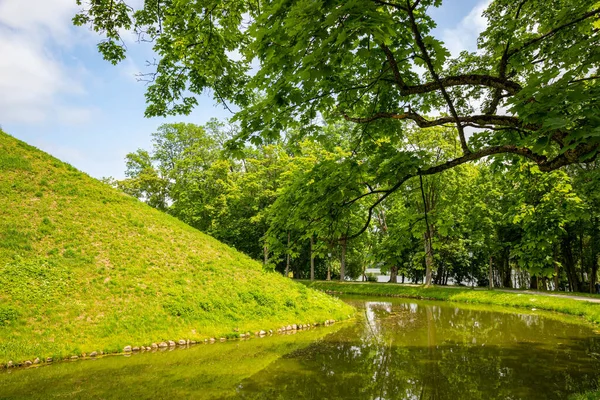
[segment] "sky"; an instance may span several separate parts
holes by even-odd
[[[145,62],[153,58],[151,47],[146,44],[137,44],[133,35],[124,35],[129,51],[127,60],[116,66],[104,61],[95,47],[100,37],[86,28],[72,26],[71,19],[78,10],[75,0],[0,0],[0,127],[6,132],[53,155],[96,178],[108,177],[123,178],[125,169],[124,155],[140,148],[150,148],[152,131],[165,122],[188,122],[203,124],[213,117],[224,119],[233,116],[215,103],[208,93],[199,98],[199,106],[188,116],[149,119],[144,117],[146,84],[137,81],[135,74],[146,71]],[[442,7],[432,10],[431,14],[437,23],[435,35],[443,40],[454,55],[464,49],[475,50],[477,36],[485,28],[486,20],[480,15],[490,0],[445,0]],[[137,6],[144,0],[129,0],[128,5]]]

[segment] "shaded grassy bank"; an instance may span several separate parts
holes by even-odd
[[[74,168],[0,131],[0,364],[50,357],[55,359],[94,351],[115,352],[127,345],[138,346],[170,340],[186,339],[199,341],[210,337],[231,336],[238,332],[274,329],[289,324],[322,322],[328,319],[343,320],[354,310],[339,300],[313,290],[274,273],[264,273],[261,264],[170,216],[154,209],[78,171]]]
[[[308,287],[316,290],[340,292],[346,294],[377,296],[390,296],[481,304],[485,304],[538,309],[578,316],[593,324],[600,324],[600,304],[565,298],[554,297],[525,293],[517,293],[488,290],[474,290],[466,288],[456,288],[434,287],[427,288],[419,286],[406,286],[398,284],[349,282],[345,283],[318,281],[313,282],[307,281],[300,281]]]

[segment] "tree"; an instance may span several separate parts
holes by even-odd
[[[297,254],[305,242],[311,241],[311,254],[321,256],[335,252],[339,246],[340,269],[338,278],[343,281],[350,270],[346,270],[348,250],[352,248],[350,233],[359,227],[365,211],[359,201],[348,207],[335,207],[335,205],[347,198],[347,193],[360,194],[366,189],[360,180],[363,170],[351,153],[335,146],[331,151],[316,146],[307,141],[300,145],[304,152],[296,154],[286,175],[286,182],[280,185],[280,190],[276,199],[268,210],[270,226],[267,235],[270,247],[280,254]],[[358,269],[355,264],[350,275],[356,278]]]
[[[356,124],[341,149],[349,154],[340,164],[321,164],[314,173],[349,168],[337,178],[351,177],[352,188],[339,188],[315,200],[327,201],[328,214],[336,217],[337,240],[351,241],[366,231],[387,198],[418,177],[426,178],[469,162],[490,158],[510,166],[525,160],[543,172],[595,161],[600,143],[600,81],[597,67],[600,62],[600,9],[597,0],[518,0],[492,0],[485,12],[489,25],[479,38],[477,52],[451,56],[443,43],[432,35],[431,7],[439,6],[442,0],[337,0],[331,1],[259,0],[162,0],[147,2],[136,11],[123,0],[89,0],[73,22],[78,25],[87,25],[104,36],[98,50],[113,64],[123,60],[127,53],[119,33],[133,29],[143,40],[153,42],[157,57],[147,74],[147,116],[189,113],[197,103],[196,96],[210,89],[219,103],[240,108],[234,117],[241,130],[231,149],[242,151],[249,140],[252,144],[273,143],[292,130],[299,142],[303,136],[328,146],[330,139],[322,125],[334,126],[344,120]],[[598,263],[592,244],[598,242],[596,215],[587,219],[577,218],[569,224],[544,225],[545,211],[534,221],[521,214],[512,222],[494,226],[502,247],[494,253],[506,263],[498,270],[509,283],[512,262],[546,275],[547,266],[516,252],[548,227],[558,227],[560,242],[561,258],[579,266],[577,280],[582,283]],[[457,151],[436,159],[421,151],[411,133],[417,128],[432,138],[441,126],[454,128],[445,144],[458,143]],[[468,238],[461,234],[447,242],[446,254],[460,255],[467,244],[492,242],[492,236]],[[156,193],[156,205],[161,205],[161,174],[148,171],[144,193]],[[504,195],[513,188],[498,185]],[[548,208],[548,215],[557,215],[561,212]],[[356,171],[366,172],[358,181]],[[429,241],[432,251],[436,242]]]
[[[417,168],[401,168],[395,184],[374,193],[369,216],[380,202],[413,176],[434,174],[483,157],[501,154],[516,155],[535,163],[541,171],[551,171],[567,165],[594,160],[600,145],[600,82],[597,69],[600,58],[599,6],[596,0],[520,0],[494,0],[485,11],[489,24],[478,40],[478,51],[452,57],[439,39],[432,36],[433,21],[428,8],[441,5],[441,0],[337,0],[333,1],[249,0],[161,0],[146,3],[137,11],[127,5],[125,0],[89,0],[74,20],[75,25],[87,25],[105,37],[97,47],[106,59],[116,64],[127,56],[120,34],[123,30],[134,30],[142,40],[153,42],[157,60],[147,75],[149,82],[146,116],[188,113],[197,103],[196,96],[209,89],[213,91],[216,101],[228,107],[231,102],[242,109],[235,115],[242,128],[240,139],[257,143],[277,137],[289,126],[303,126],[303,134],[310,134],[321,118],[334,121],[342,118],[365,126],[361,134],[375,140],[383,124],[402,140],[407,126],[426,128],[454,124],[461,151],[457,157],[432,165],[423,163]],[[469,139],[465,129],[474,128],[479,132]],[[414,66],[426,69],[421,75]]]

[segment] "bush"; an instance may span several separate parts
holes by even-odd
[[[377,276],[373,273],[368,273],[367,272],[366,277],[367,282],[378,282],[378,280]]]

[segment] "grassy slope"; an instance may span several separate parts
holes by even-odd
[[[341,292],[349,294],[385,296],[392,296],[471,303],[486,304],[530,308],[536,308],[542,310],[554,311],[582,317],[589,322],[600,325],[600,304],[564,298],[522,293],[513,293],[498,291],[487,291],[457,288],[406,286],[394,284],[374,283],[361,283],[315,282],[303,281],[308,287],[320,290]]]
[[[328,296],[308,289],[276,274],[262,273],[260,264],[173,218],[113,189],[46,154],[0,131],[0,361],[63,356],[96,350],[115,351],[126,345],[138,345],[181,338],[196,340],[229,333],[238,328],[242,331],[275,328],[284,324],[342,319],[353,311],[350,307]]]

